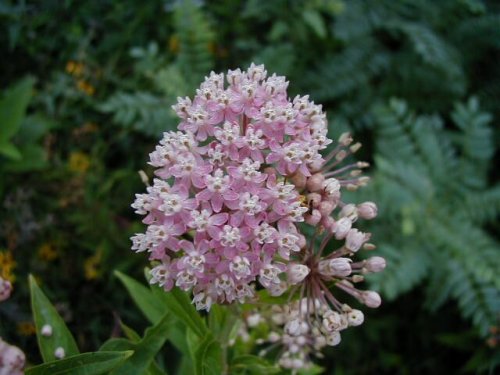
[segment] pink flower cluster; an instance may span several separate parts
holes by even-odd
[[[341,281],[343,289],[349,289],[350,272],[339,275],[333,269],[336,257],[353,254],[363,247],[370,248],[369,235],[352,227],[358,217],[370,219],[376,216],[376,206],[369,201],[358,206],[341,202],[341,187],[353,190],[367,183],[368,178],[359,176],[367,163],[360,162],[336,168],[344,159],[359,148],[361,144],[353,144],[349,134],[343,134],[331,152],[324,157],[320,154],[332,141],[327,136],[327,122],[321,106],[310,101],[307,96],[298,96],[291,100],[287,96],[288,83],[285,78],[274,75],[268,77],[264,66],[252,64],[247,71],[231,70],[226,75],[211,73],[200,86],[194,99],[180,98],[173,108],[181,120],[178,132],[166,132],[150,158],[156,177],[146,194],[138,194],[132,206],[138,214],[145,215],[146,232],[134,235],[132,249],[138,252],[147,252],[156,265],[152,270],[152,283],[157,283],[167,291],[176,286],[186,291],[192,291],[197,309],[209,309],[212,303],[243,302],[254,297],[255,280],[272,295],[282,294],[291,285],[299,286],[306,278],[314,282],[329,279]],[[315,227],[317,236],[327,232],[324,243],[316,255],[312,240],[308,245],[298,225],[302,222]],[[321,253],[330,239],[345,241],[344,245],[321,263]],[[338,207],[340,211],[334,219],[334,212]]]
[[[175,285],[184,290],[193,290],[197,307],[209,309],[212,302],[243,301],[254,294],[250,283],[257,279],[262,286],[272,291],[281,287],[280,275],[288,269],[286,265],[291,253],[298,252],[305,242],[295,223],[303,221],[308,208],[303,204],[295,185],[284,179],[298,172],[304,176],[310,176],[313,169],[321,164],[323,160],[319,152],[331,142],[326,136],[327,132],[326,119],[320,107],[309,101],[307,97],[297,97],[291,102],[287,97],[287,82],[284,77],[273,76],[266,78],[265,67],[252,65],[245,73],[238,69],[227,73],[228,88],[224,84],[224,75],[211,73],[202,84],[193,100],[180,98],[173,108],[182,120],[178,132],[166,132],[156,149],[150,156],[150,164],[157,168],[153,186],[148,187],[146,194],[138,194],[133,206],[137,213],[145,215],[144,223],[148,224],[147,231],[133,237],[133,250],[150,252],[150,259],[162,262],[152,270],[153,280],[168,290]]]

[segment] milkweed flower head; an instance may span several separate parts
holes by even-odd
[[[265,289],[270,296],[279,296],[286,292],[290,297],[289,316],[280,327],[290,337],[303,329],[312,334],[316,326],[327,344],[336,343],[340,338],[339,329],[361,324],[363,315],[357,312],[349,319],[350,307],[337,301],[330,289],[336,288],[348,293],[369,307],[377,307],[381,300],[376,292],[358,290],[355,285],[363,280],[365,273],[382,271],[386,263],[380,256],[354,262],[354,255],[361,250],[371,250],[376,247],[369,242],[371,235],[354,228],[359,219],[375,219],[378,207],[372,201],[356,205],[342,201],[343,190],[355,190],[367,184],[370,178],[361,175],[368,162],[344,162],[361,147],[346,132],[335,142],[329,138],[326,116],[321,107],[305,96],[287,97],[287,78],[268,74],[263,65],[252,64],[246,71],[230,70],[226,75],[211,73],[196,91],[194,98],[179,98],[173,108],[181,120],[177,130],[166,132],[150,156],[150,163],[155,169],[155,179],[145,194],[138,194],[132,206],[147,226],[145,233],[139,233],[132,237],[132,249],[137,252],[147,252],[154,263],[151,282],[159,285],[167,291],[175,287],[192,292],[196,308],[209,310],[211,305],[253,301],[258,298],[256,289]],[[293,362],[293,350],[282,358],[284,368]],[[308,317],[298,329],[290,320]]]

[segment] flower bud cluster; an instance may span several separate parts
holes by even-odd
[[[358,326],[364,322],[364,316],[362,312],[344,304],[340,312],[332,310],[328,305],[317,299],[313,300],[304,298],[285,305],[275,305],[265,312],[261,311],[259,315],[260,321],[271,327],[266,336],[257,339],[258,345],[267,343],[282,346],[278,362],[281,367],[293,370],[306,369],[312,365],[311,359],[312,355],[321,357],[321,350],[327,346],[337,346],[341,340],[341,332],[349,327]],[[249,316],[246,321],[248,330],[256,326],[249,323],[254,315]],[[269,351],[265,349],[259,354],[264,355]]]

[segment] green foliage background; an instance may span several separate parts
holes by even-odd
[[[387,271],[369,280],[385,297],[383,308],[369,314],[365,325],[343,335],[343,344],[329,351],[320,363],[330,374],[427,374],[491,372],[500,364],[500,206],[499,163],[500,83],[500,4],[495,1],[465,0],[363,0],[133,1],[5,1],[0,3],[1,88],[0,117],[0,272],[15,266],[14,298],[0,305],[0,336],[25,349],[31,363],[41,362],[31,327],[27,273],[33,273],[69,326],[82,352],[96,349],[121,328],[119,318],[141,331],[147,324],[113,274],[116,269],[140,279],[146,260],[129,252],[129,237],[142,226],[129,207],[135,193],[144,190],[137,170],[145,169],[147,157],[164,130],[176,128],[176,120],[170,108],[177,96],[190,95],[208,71],[248,66],[250,62],[265,63],[268,71],[288,76],[291,96],[307,93],[327,110],[332,136],[350,128],[364,145],[362,157],[372,163],[373,185],[355,198],[377,201],[381,213],[370,229],[381,253],[388,259]],[[159,366],[183,370],[173,346],[163,350]]]

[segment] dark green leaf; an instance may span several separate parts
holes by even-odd
[[[76,355],[59,360],[32,367],[26,370],[26,375],[95,375],[104,374],[110,371],[133,354],[133,351],[125,351],[115,352],[93,352]]]
[[[157,298],[153,294],[151,290],[137,281],[119,271],[115,271],[115,275],[118,277],[125,287],[136,305],[150,322],[154,324],[158,322],[163,316],[167,310]]]
[[[80,353],[74,339],[63,320],[45,295],[38,286],[33,276],[29,275],[29,280],[31,296],[31,303],[37,334],[37,338],[41,354],[44,362],[49,362],[55,360],[55,350],[60,347],[64,349],[66,356],[72,356]],[[41,332],[43,325],[49,325],[52,329],[52,334],[49,336],[43,336]]]

